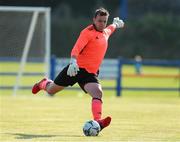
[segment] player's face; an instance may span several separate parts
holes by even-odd
[[[103,16],[97,15],[94,19],[93,17],[93,21],[95,25],[97,30],[101,31],[105,30],[103,29],[106,28],[107,23],[108,19],[108,16]]]

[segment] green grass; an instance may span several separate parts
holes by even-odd
[[[55,97],[48,97],[44,95],[40,95],[36,96],[32,95],[23,95],[14,97],[9,95],[1,95],[0,134],[0,142],[30,142],[28,141],[36,142],[52,142],[75,141],[85,141],[110,142],[114,141],[137,142],[180,142],[180,123],[179,119],[180,113],[180,98],[175,94],[170,95],[165,93],[163,94],[152,95],[149,93],[139,95],[138,92],[134,95],[126,94],[123,97],[117,98],[106,90],[103,101],[103,116],[111,115],[113,119],[110,126],[102,131],[98,137],[85,137],[82,132],[82,127],[85,121],[91,119],[91,98],[86,94],[82,94],[82,92],[74,91],[63,91],[62,93],[58,93]]]
[[[102,131],[98,137],[86,137],[83,135],[82,128],[84,122],[92,118],[91,113],[91,97],[81,91],[73,91],[65,90],[59,93],[54,97],[48,97],[42,92],[35,96],[31,94],[31,90],[23,90],[17,92],[17,96],[12,96],[12,90],[4,90],[0,89],[0,142],[61,142],[66,141],[71,142],[75,141],[79,142],[83,141],[88,142],[111,142],[115,141],[120,142],[180,142],[180,94],[178,91],[174,92],[154,91],[122,91],[122,97],[115,97],[116,91],[104,91],[103,104],[103,117],[108,115],[112,116],[112,122],[110,126]],[[123,77],[122,83],[124,87],[174,87],[179,88],[179,78],[161,78]],[[180,71],[176,68],[150,67],[145,66],[143,69],[143,74],[161,74],[178,75]],[[8,72],[10,68],[12,72],[19,70],[17,64],[13,63],[1,63],[0,72]],[[0,76],[0,86],[15,85],[15,77],[11,76]],[[40,75],[36,77],[23,77],[21,83],[23,85],[27,85],[31,86],[38,80],[42,78]],[[39,64],[29,64],[24,71],[28,72],[33,69],[35,71],[41,71],[43,65]],[[115,87],[116,82],[112,80],[101,80],[102,87]],[[134,70],[133,66],[123,66],[123,73],[128,73],[133,74]]]
[[[156,78],[148,78],[139,76],[135,77],[127,77],[123,76],[122,81],[122,86],[125,87],[149,87],[174,88],[178,88],[179,86],[179,78],[172,77]],[[178,68],[168,67],[161,67],[147,66],[143,66],[142,70],[143,72],[143,74],[151,74],[170,75],[179,75],[179,70]],[[0,63],[0,72],[17,72],[18,70],[18,65],[17,63],[5,62],[4,63]],[[20,82],[21,84],[21,86],[32,86],[36,81],[41,79],[43,77],[41,76],[23,76],[23,77]],[[0,86],[14,86],[16,83],[16,77],[14,76],[0,76]],[[42,72],[44,67],[43,64],[39,63],[28,63],[25,67],[25,72],[29,72],[31,71],[38,72]],[[134,66],[130,65],[124,65],[122,70],[123,74],[135,74]],[[114,80],[102,80],[101,82],[102,86],[107,87],[105,86],[111,87],[115,87],[116,85],[116,81]],[[0,90],[0,94],[12,94],[10,90]],[[22,93],[20,92],[19,92],[20,94]]]
[[[142,65],[142,73],[145,74],[163,74],[168,75],[166,74],[173,75],[177,75],[179,74],[179,70],[178,67],[169,67],[153,66],[148,66],[144,65],[143,67]],[[133,73],[131,74],[135,73],[135,69],[134,66],[130,65],[124,65],[123,68],[122,72],[125,73]]]
[[[0,62],[0,72],[17,72],[19,69],[20,63],[18,62]],[[32,72],[30,71],[38,72],[42,72],[44,71],[44,67],[45,65],[41,63],[27,63],[25,66],[25,67],[24,71],[27,72]]]
[[[0,62],[0,72],[4,72],[4,73],[8,72],[9,73],[18,73],[19,68],[20,64],[16,62]],[[29,63],[25,65],[24,72],[28,73],[29,72],[41,72],[43,73],[45,69],[45,65],[41,63]],[[16,83],[16,76],[3,75],[5,76],[0,75],[0,86],[14,86]],[[41,76],[23,76],[23,77],[20,81],[21,86],[32,86],[32,84],[36,81],[41,79],[43,77]],[[9,90],[4,91],[0,90],[0,94],[2,93],[9,94]],[[12,93],[12,90],[11,91]]]

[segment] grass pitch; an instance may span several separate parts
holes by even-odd
[[[86,137],[83,135],[82,128],[85,122],[91,119],[91,97],[81,91],[64,91],[59,93],[54,97],[49,97],[40,92],[37,96],[32,95],[30,90],[23,90],[19,91],[16,97],[11,96],[13,90],[6,90],[0,89],[0,142],[62,142],[66,141],[71,142],[114,142],[112,141],[121,142],[180,142],[180,94],[178,91],[166,92],[162,91],[158,92],[152,91],[122,91],[122,97],[115,97],[115,91],[105,91],[103,99],[103,117],[110,115],[112,118],[112,122],[110,126],[102,131],[97,137]],[[170,87],[179,88],[179,78],[147,78],[137,77],[135,78],[123,77],[122,84],[125,87],[163,87],[167,88]],[[179,75],[179,68],[171,68],[143,67],[143,73],[149,74],[163,73],[173,75]],[[13,86],[16,82],[15,76],[4,76],[0,76],[0,86]],[[32,86],[36,81],[42,79],[41,75],[32,77],[27,76],[22,78],[21,84]],[[12,72],[19,70],[17,64],[4,63],[0,69],[0,72],[9,72],[10,67]],[[31,65],[31,64],[24,70],[28,72],[31,68],[35,71],[39,71],[43,68],[39,64]],[[115,81],[107,81],[103,80],[101,83],[103,87],[115,87]],[[125,66],[123,69],[123,73],[134,73],[133,66]]]
[[[83,141],[90,142],[94,141],[99,142],[111,142],[115,141],[120,142],[180,142],[180,98],[177,93],[170,94],[166,92],[159,94],[153,93],[155,94],[137,92],[132,95],[128,92],[124,93],[122,97],[117,98],[112,91],[106,91],[103,100],[103,116],[112,115],[112,122],[110,126],[102,131],[97,137],[87,137],[83,135],[82,128],[85,121],[91,119],[91,98],[86,94],[76,91],[63,91],[62,93],[58,93],[55,97],[50,97],[41,94],[36,96],[32,95],[19,95],[15,97],[8,95],[0,95],[0,141],[3,142],[62,142],[66,141],[71,142],[75,141],[79,142]]]

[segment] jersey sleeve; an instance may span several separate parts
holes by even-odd
[[[71,58],[73,56],[77,57],[79,54],[87,44],[90,38],[90,37],[87,30],[83,30],[80,34],[71,52]]]
[[[106,29],[105,29],[107,33],[109,36],[115,31],[116,27],[114,24],[109,25]]]

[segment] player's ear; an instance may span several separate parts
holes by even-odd
[[[93,21],[95,24],[96,20],[96,17],[93,17]]]

